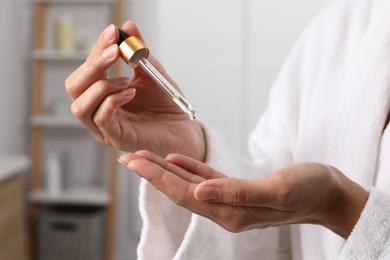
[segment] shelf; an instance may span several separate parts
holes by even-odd
[[[83,189],[77,189],[65,191],[61,192],[57,194],[48,193],[47,191],[37,191],[30,194],[29,198],[31,203],[39,204],[52,205],[68,205],[91,206],[107,206],[110,202],[108,193],[102,189],[98,189],[87,188]]]
[[[116,1],[114,0],[36,0],[37,3],[57,4],[115,4]]]
[[[75,51],[67,53],[65,53],[55,50],[34,50],[32,55],[33,59],[37,60],[54,61],[74,61],[78,62],[80,61],[84,61],[88,55],[88,52],[84,51]]]
[[[35,116],[31,118],[31,125],[36,127],[61,128],[78,128],[82,129],[83,128],[81,124],[74,117],[68,116],[54,116],[46,115],[44,116]]]
[[[14,175],[22,172],[28,169],[29,165],[30,165],[30,161],[28,157],[23,155],[12,155],[14,156],[6,155],[8,156],[3,155],[1,156],[0,157],[0,181],[2,181]]]

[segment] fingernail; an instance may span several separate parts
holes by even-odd
[[[120,157],[116,160],[123,165],[127,166],[127,163]]]
[[[116,83],[119,85],[123,86],[127,86],[129,83],[130,79],[126,77],[123,77],[115,79]]]
[[[212,201],[217,200],[219,196],[218,191],[218,189],[212,186],[203,186],[198,191],[196,195],[197,199],[207,201]]]
[[[115,44],[107,48],[102,52],[102,57],[106,59],[110,59],[114,57],[116,53],[117,49],[117,45]]]
[[[135,88],[128,88],[130,89],[126,89],[120,92],[121,95],[126,96],[131,96],[135,94],[136,90]]]
[[[105,29],[103,33],[103,37],[104,37],[106,41],[111,41],[115,36],[115,26],[112,24],[110,25]]]

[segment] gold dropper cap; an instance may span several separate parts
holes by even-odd
[[[119,36],[118,44],[121,58],[127,63],[130,67],[135,68],[139,65],[138,61],[144,58],[147,58],[149,54],[149,50],[141,40],[134,36],[128,37],[120,28],[119,30],[118,28],[120,37]]]

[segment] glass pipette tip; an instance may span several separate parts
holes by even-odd
[[[193,120],[196,118],[196,112],[192,107],[190,103],[182,96],[164,76],[146,59],[148,58],[143,58],[138,61],[139,64],[144,70],[172,99],[185,113],[187,113],[190,119]]]
[[[190,119],[193,120],[196,118],[196,112],[191,105],[175,88],[148,60],[149,50],[144,44],[144,43],[134,36],[129,37],[119,28],[119,38],[118,42],[120,53],[120,55],[125,62],[132,68],[141,67],[171,98],[185,113],[187,113]]]

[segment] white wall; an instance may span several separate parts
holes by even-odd
[[[30,65],[28,57],[28,53],[31,42],[30,41],[31,35],[29,29],[31,14],[31,4],[26,0],[9,0],[0,2],[0,31],[2,35],[0,43],[1,56],[0,63],[0,154],[18,154],[27,152],[27,123],[26,125],[27,111],[30,106],[28,94],[28,89],[26,85],[29,79],[29,73]]]
[[[234,0],[192,1],[171,0],[169,1],[158,1],[159,21],[157,28],[159,49],[157,55],[178,84],[182,87],[188,98],[198,113],[198,117],[205,120],[217,129],[222,130],[234,148],[241,148],[243,116],[244,91],[242,91],[244,78],[244,64],[243,49],[244,37],[243,30],[244,26],[242,1]]]
[[[245,139],[253,128],[256,121],[259,116],[266,107],[269,91],[278,74],[283,62],[299,34],[316,13],[329,1],[327,0],[295,0],[291,1],[281,0],[252,0],[246,2],[246,9],[248,14],[247,45],[247,61],[249,68],[246,75],[247,79],[246,85],[247,113],[246,123],[244,133]]]

